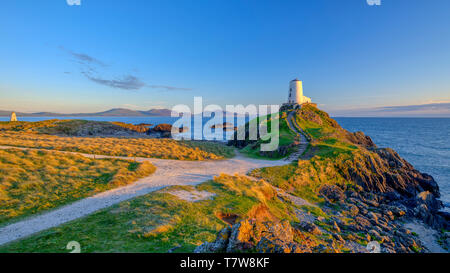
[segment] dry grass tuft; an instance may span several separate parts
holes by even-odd
[[[0,132],[0,145],[48,149],[54,150],[80,152],[84,153],[117,156],[159,158],[165,159],[188,160],[213,160],[222,159],[234,156],[234,150],[230,147],[221,144],[191,141],[177,141],[169,139],[129,138],[111,138],[89,137],[64,137],[51,135],[17,132],[10,131],[4,132]]]

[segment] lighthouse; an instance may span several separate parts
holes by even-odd
[[[14,112],[12,112],[10,119],[11,122],[16,122],[17,120],[16,113]]]
[[[303,88],[302,81],[298,80],[299,79],[295,79],[290,82],[289,89],[288,105],[289,104],[296,105],[300,105],[306,103],[311,103],[311,99],[307,97],[303,96]]]

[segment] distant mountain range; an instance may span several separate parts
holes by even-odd
[[[17,117],[99,117],[103,116],[114,117],[129,117],[162,116],[171,116],[171,110],[165,109],[153,109],[146,111],[138,111],[122,108],[111,109],[106,111],[94,113],[73,113],[67,114],[47,112],[27,113],[16,112]],[[0,110],[0,116],[10,116],[13,111],[8,111]]]
[[[71,113],[67,114],[48,112],[24,113],[20,112],[16,112],[17,117],[156,117],[160,116],[163,117],[167,117],[171,116],[171,110],[167,109],[153,109],[146,111],[139,111],[122,108],[116,108],[105,111],[94,113]],[[9,117],[13,111],[8,111],[0,110],[0,117]],[[223,116],[234,116],[234,113],[223,111]],[[203,112],[203,115],[209,117],[211,116],[211,112]]]

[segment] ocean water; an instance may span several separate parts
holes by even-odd
[[[342,127],[353,132],[358,131],[362,131],[367,135],[380,147],[389,147],[395,150],[418,170],[432,175],[439,185],[441,192],[441,199],[449,208],[450,204],[450,118],[335,118]],[[166,123],[172,124],[179,118],[164,117],[69,117],[18,117],[23,121],[37,121],[51,119],[80,119],[100,121],[117,121],[134,124],[147,123],[155,124]],[[227,132],[224,137],[224,140],[232,136],[233,132]],[[8,121],[9,117],[0,117],[0,121]],[[202,123],[206,123],[210,119],[204,118]],[[201,128],[196,128],[197,133],[201,132]]]
[[[382,147],[388,147],[393,149],[420,171],[431,175],[437,182],[440,188],[441,195],[441,199],[447,207],[445,211],[449,211],[450,201],[450,118],[335,118],[342,127],[352,132],[359,131],[363,131],[366,135],[370,136],[377,146]]]

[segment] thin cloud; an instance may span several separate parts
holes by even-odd
[[[61,46],[60,49],[67,53],[73,57],[81,63],[79,64],[88,64],[99,65],[105,67],[108,65],[104,63],[104,62],[96,58],[84,53],[78,53],[71,50],[65,48]]]
[[[399,106],[391,106],[378,108],[379,111],[388,111],[392,112],[403,111],[409,112],[410,111],[450,111],[450,103],[432,103],[430,104],[415,105]]]
[[[93,82],[106,86],[117,89],[130,90],[138,90],[144,87],[147,87],[153,89],[163,89],[171,91],[188,91],[192,88],[178,87],[166,85],[161,85],[147,84],[139,79],[138,77],[131,74],[127,74],[117,79],[107,79],[107,77],[101,75],[103,71],[108,65],[102,61],[85,53],[81,53],[75,52],[62,46],[59,47],[59,48],[74,58],[77,63],[81,65],[81,72],[85,77]],[[138,70],[136,68],[132,70],[135,72]]]
[[[138,90],[145,86],[147,85],[137,77],[130,75],[125,76],[121,79],[117,79],[111,80],[105,79],[98,77],[93,76],[87,73],[82,73],[86,76],[85,77],[94,82],[102,85],[117,89],[130,90]]]
[[[173,90],[189,91],[193,90],[191,88],[187,88],[177,87],[161,85],[146,85],[150,88],[157,89],[164,89],[172,91]]]
[[[398,106],[388,106],[373,108],[346,109],[330,111],[333,116],[370,116],[381,117],[385,116],[394,117],[398,116],[399,117],[417,116],[430,117],[450,117],[450,103],[431,103],[429,104],[412,105]]]

